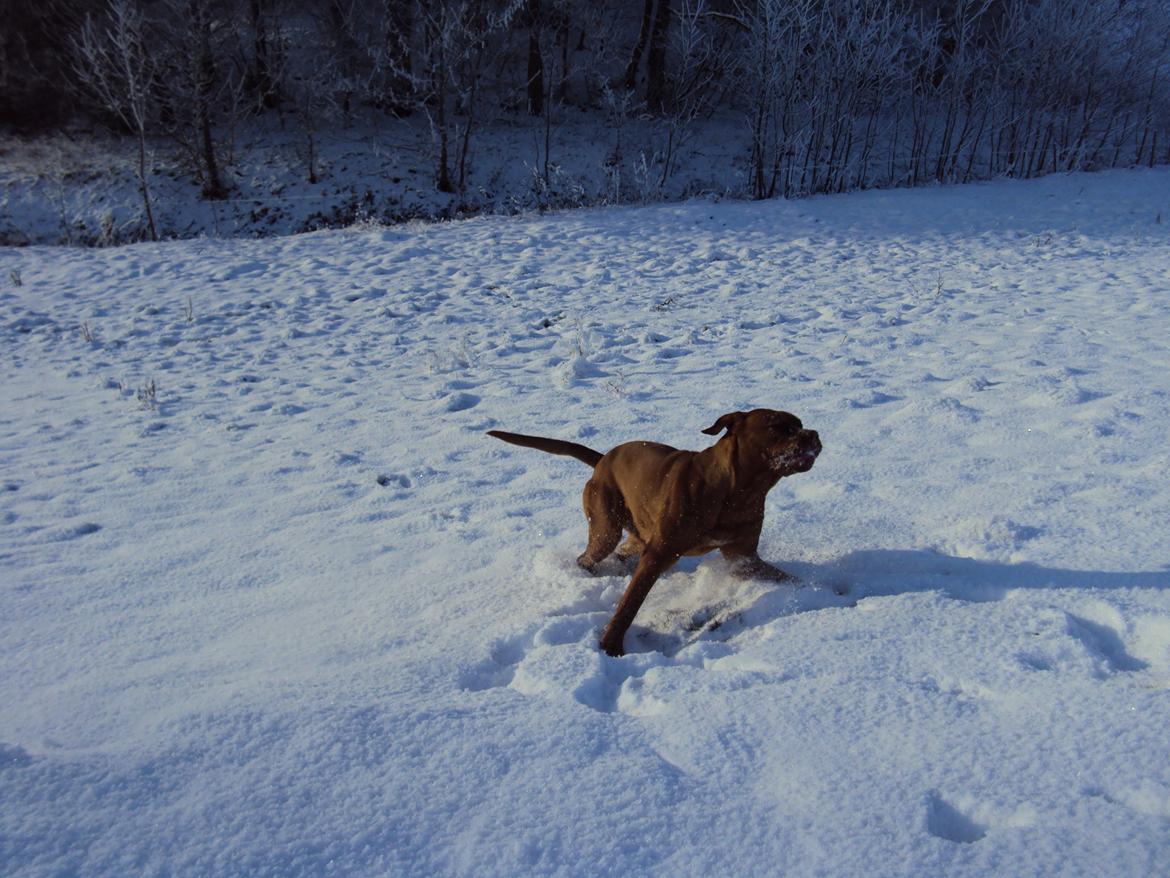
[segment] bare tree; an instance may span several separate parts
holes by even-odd
[[[650,38],[652,27],[655,0],[644,0],[639,34],[633,47],[621,81],[625,91],[634,92],[636,85],[637,73],[640,66],[642,57]]]
[[[147,144],[148,128],[153,122],[156,109],[156,71],[146,48],[143,17],[131,0],[111,0],[104,24],[98,24],[92,16],[87,16],[75,45],[76,59],[75,70],[80,82],[93,94],[107,112],[111,113],[136,136],[137,147],[136,175],[151,241],[158,239],[149,184],[150,165]]]
[[[227,189],[222,180],[214,142],[212,122],[218,82],[214,53],[212,47],[212,19],[209,0],[186,0],[188,26],[193,37],[194,57],[194,111],[199,133],[199,141],[206,177],[203,192],[205,197],[215,199],[226,197]]]
[[[202,185],[202,193],[205,198],[218,199],[226,197],[228,189],[223,180],[217,134],[222,117],[233,118],[240,101],[240,83],[224,56],[223,47],[227,18],[216,15],[215,0],[160,0],[160,14],[154,21],[152,36],[157,45],[160,87],[171,134],[190,160]]]
[[[1136,82],[1141,132],[1136,149],[1134,164],[1147,164],[1152,168],[1158,161],[1170,162],[1170,105],[1170,10],[1151,0],[1135,5],[1128,49],[1140,57],[1149,59],[1144,71],[1146,82]],[[1158,148],[1160,134],[1163,138],[1165,151],[1159,159]]]
[[[339,119],[342,114],[337,98],[337,72],[330,61],[326,60],[295,75],[286,75],[281,88],[289,95],[292,110],[301,133],[301,147],[299,151],[305,164],[307,182],[314,184],[319,183],[318,164],[318,142],[322,126]]]
[[[430,116],[437,146],[436,185],[441,192],[464,192],[467,183],[472,137],[478,123],[485,71],[494,40],[508,29],[527,0],[436,0],[418,5],[416,14],[422,24],[424,39],[423,50],[419,53],[420,69],[414,75],[417,92]],[[457,139],[458,152],[454,179],[450,165],[451,140]],[[462,116],[462,124],[453,132],[452,126],[457,115]]]
[[[932,90],[939,101],[934,113],[941,128],[933,175],[938,182],[952,182],[969,179],[987,127],[991,94],[986,52],[979,42],[995,0],[956,0],[952,13],[947,20],[930,31],[929,40],[938,44],[939,54],[929,53],[929,57],[937,60],[938,68],[932,80]],[[965,151],[969,155],[965,165],[960,165]]]
[[[696,134],[697,122],[711,111],[720,79],[725,75],[729,62],[728,53],[716,38],[717,21],[709,12],[706,0],[676,0],[675,16],[678,24],[671,32],[670,48],[677,74],[660,100],[665,131],[665,139],[660,153],[661,171],[658,182],[660,191],[676,168],[679,153]]]
[[[413,111],[412,46],[415,16],[411,0],[383,0],[383,44],[388,62],[384,66],[387,71],[384,88],[387,106],[396,116],[405,116]]]
[[[77,91],[63,86],[73,71],[76,58],[73,43],[86,14],[104,7],[105,3],[53,0],[31,3],[20,0],[0,0],[0,117],[6,124],[29,130],[52,130],[77,111]]]
[[[719,108],[743,114],[746,161],[745,190],[756,198],[840,191],[858,187],[963,181],[997,175],[1020,176],[1170,160],[1170,6],[1162,0],[616,0],[51,0],[54,11],[12,15],[18,29],[62,20],[78,43],[69,60],[97,104],[137,138],[139,188],[150,236],[156,235],[150,190],[148,137],[155,132],[174,136],[209,198],[227,191],[232,125],[243,98],[256,114],[278,103],[282,120],[294,115],[301,130],[297,139],[310,181],[319,177],[318,140],[324,123],[385,122],[375,112],[425,115],[433,135],[435,186],[463,196],[476,176],[476,147],[485,124],[515,124],[511,114],[527,111],[535,147],[534,178],[547,191],[554,190],[553,133],[570,102],[610,124],[615,143],[603,166],[609,199],[661,195],[692,138]],[[629,122],[638,117],[653,149],[631,149]],[[7,52],[33,37],[0,35],[0,50]],[[83,29],[78,10],[97,7]]]
[[[798,111],[797,101],[806,42],[811,39],[817,0],[760,0],[753,2],[742,1],[725,18],[735,26],[740,36],[737,48],[737,76],[745,96],[750,143],[749,173],[751,197],[759,199],[775,196],[779,183],[783,194],[791,194],[791,182],[781,179],[781,173],[790,175],[798,141],[807,122]]]

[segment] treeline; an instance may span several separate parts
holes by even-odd
[[[433,134],[434,185],[456,195],[466,190],[478,136],[494,123],[530,125],[543,150],[540,172],[549,177],[551,133],[568,109],[591,111],[611,129],[640,116],[658,131],[648,163],[658,185],[666,185],[686,144],[714,117],[741,119],[744,192],[758,198],[845,190],[1166,162],[1170,155],[1170,4],[1162,0],[476,0],[5,0],[0,45],[0,115],[12,127],[41,132],[84,119],[105,121],[135,137],[145,213],[150,225],[149,142],[165,136],[181,151],[207,198],[219,198],[230,190],[223,170],[235,126],[249,118],[294,119],[305,141],[306,175],[315,177],[314,143],[319,132],[361,119],[425,118]]]

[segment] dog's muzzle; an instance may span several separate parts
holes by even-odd
[[[815,430],[803,430],[801,436],[800,453],[809,460],[810,465],[819,455],[823,447],[818,434]]]
[[[823,448],[816,430],[802,430],[798,437],[796,447],[788,449],[772,458],[773,469],[798,472],[804,472],[811,468]]]

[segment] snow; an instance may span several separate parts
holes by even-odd
[[[221,170],[232,191],[225,200],[205,200],[187,162],[168,138],[151,139],[149,183],[160,238],[263,237],[344,226],[359,222],[516,213],[527,210],[675,200],[699,194],[715,197],[750,193],[744,165],[748,135],[742,114],[721,112],[693,136],[691,143],[676,154],[674,172],[661,184],[665,129],[651,118],[624,120],[619,128],[594,113],[565,108],[565,118],[550,131],[551,164],[544,180],[543,132],[535,133],[527,114],[486,123],[475,137],[468,187],[460,196],[435,190],[434,131],[426,118],[368,121],[321,131],[316,146],[315,183],[309,183],[302,133],[275,130],[273,120],[241,124],[232,140],[231,161]],[[75,136],[21,137],[0,133],[0,242],[7,244],[109,244],[146,239],[148,234],[136,172],[137,142],[132,138],[84,132]]]
[[[1170,557],[1167,552],[1170,397],[1170,169],[746,204],[705,202],[324,232],[264,241],[205,239],[99,250],[0,249],[0,864],[5,875],[628,875],[1151,876],[1170,864]],[[703,448],[702,429],[724,412],[758,406],[788,409],[820,433],[825,449],[811,472],[783,480],[771,494],[760,554],[802,578],[803,587],[732,579],[719,555],[684,560],[656,585],[616,660],[595,643],[626,581],[616,560],[591,577],[573,562],[585,543],[580,501],[586,466],[485,437],[491,427],[570,439],[602,450],[632,438]]]

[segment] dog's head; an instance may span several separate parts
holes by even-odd
[[[818,432],[804,428],[799,418],[787,412],[765,409],[757,409],[747,412],[734,412],[723,415],[710,427],[701,432],[710,435],[717,435],[725,429],[727,438],[733,436],[743,453],[762,462],[765,467],[778,478],[808,471],[813,465],[822,448]]]

